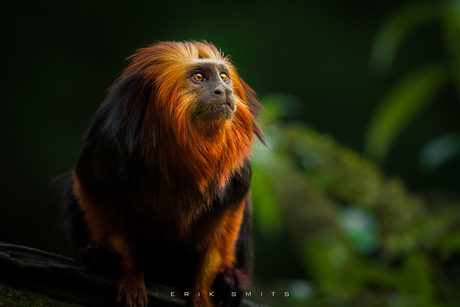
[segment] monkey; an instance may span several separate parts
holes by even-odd
[[[265,144],[258,114],[261,108],[255,93],[238,74],[233,63],[212,44],[205,41],[186,41],[182,42],[159,42],[140,49],[128,58],[129,64],[110,87],[105,99],[95,114],[86,135],[83,147],[72,171],[62,177],[65,184],[62,216],[68,226],[74,252],[80,261],[96,247],[106,246],[117,255],[117,302],[127,306],[147,306],[148,302],[145,286],[145,279],[185,289],[190,292],[189,307],[240,306],[242,294],[249,285],[252,261],[251,216],[250,192],[252,144],[257,139]]]

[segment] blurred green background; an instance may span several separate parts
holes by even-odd
[[[34,247],[70,256],[70,252],[62,230],[56,226],[58,200],[50,179],[71,169],[81,149],[84,133],[110,85],[126,65],[125,59],[136,49],[164,40],[208,40],[230,55],[245,80],[257,93],[266,111],[262,117],[269,150],[259,145],[255,147],[253,184],[255,256],[253,300],[279,306],[460,306],[460,103],[460,1],[367,1],[363,0],[231,2],[103,1],[45,1],[20,2],[3,7],[1,33],[2,100],[1,125],[2,137],[0,225],[0,241]]]

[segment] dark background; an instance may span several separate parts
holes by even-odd
[[[320,132],[332,135],[341,144],[362,153],[369,119],[389,87],[407,72],[428,61],[446,58],[439,25],[432,23],[419,27],[406,38],[398,52],[391,72],[384,75],[372,71],[369,64],[371,49],[379,28],[391,12],[412,1],[389,1],[331,0],[327,1],[234,1],[230,2],[152,1],[26,1],[2,8],[1,47],[1,92],[2,108],[0,122],[2,141],[0,165],[3,180],[0,187],[0,241],[29,246],[63,254],[70,255],[65,236],[57,226],[58,196],[50,179],[72,169],[82,145],[84,133],[94,113],[104,98],[106,90],[126,65],[125,59],[137,49],[158,41],[173,40],[207,40],[231,56],[242,77],[262,98],[269,93],[283,93],[296,96],[301,102],[288,120],[301,120]],[[454,193],[459,189],[459,156],[432,173],[424,172],[416,159],[421,146],[435,136],[460,130],[459,105],[453,89],[447,88],[437,95],[427,109],[411,122],[397,139],[386,160],[380,164],[387,175],[401,177],[411,191],[423,192],[429,189],[438,189]]]

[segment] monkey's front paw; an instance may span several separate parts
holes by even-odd
[[[118,303],[125,304],[125,306],[134,307],[144,307],[148,305],[148,299],[144,283],[134,283],[120,282],[118,288],[118,297],[117,299]]]
[[[240,306],[242,300],[243,294],[246,289],[248,285],[248,276],[241,271],[237,269],[232,268],[228,268],[217,275],[212,288],[215,294],[214,299],[216,303],[222,302],[221,307],[235,307]]]

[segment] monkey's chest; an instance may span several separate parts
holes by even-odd
[[[149,202],[144,202],[141,206],[126,210],[121,214],[121,218],[124,219],[131,237],[136,241],[138,246],[162,245],[168,248],[175,248],[190,251],[202,251],[214,238],[214,234],[220,231],[222,215],[225,210],[229,210],[224,206],[218,207],[204,198],[192,200],[188,203],[168,196],[169,200],[154,199]]]

